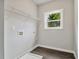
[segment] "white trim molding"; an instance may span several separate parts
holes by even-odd
[[[75,52],[74,50],[73,52],[73,56],[74,54],[75,59],[78,59],[78,57]]]
[[[73,51],[71,50],[64,49],[53,47],[45,45],[38,44],[39,47],[43,47],[56,50],[64,52],[73,53]]]
[[[36,48],[38,47],[42,47],[50,49],[54,49],[55,50],[64,52],[71,53],[74,55],[75,59],[79,59],[78,58],[75,52],[76,51],[64,49],[53,47],[45,45],[39,44],[37,44],[37,45],[30,49],[29,52],[30,52]]]
[[[78,58],[75,52],[76,51],[64,49],[53,47],[45,45],[38,44],[37,47],[42,47],[52,49],[59,51],[70,53],[72,53],[74,55],[75,59],[79,59]]]
[[[34,49],[38,47],[38,45],[36,45],[31,48],[27,50],[27,49],[23,51],[17,56],[16,57],[15,59],[17,59],[23,56],[27,53],[29,53],[34,50]],[[39,56],[40,56],[40,55],[39,54]]]
[[[55,50],[64,52],[71,53],[74,55],[75,59],[78,59],[75,52],[72,50],[63,49],[54,47],[49,46],[40,44],[37,44],[37,45],[28,50],[28,52],[30,52],[37,48],[38,47],[42,47],[50,49],[54,49]],[[23,53],[23,55],[24,55],[24,54]],[[21,54],[21,56],[22,56],[22,55]]]
[[[60,10],[54,10],[49,12],[45,12],[44,15],[44,28],[47,29],[63,29],[63,9],[58,9]],[[60,19],[54,20],[52,20],[52,22],[56,21],[60,21],[60,26],[56,27],[48,27],[48,21],[49,23],[48,19],[49,15],[53,13],[60,13]]]

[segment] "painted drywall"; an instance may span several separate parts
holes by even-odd
[[[25,13],[29,14],[30,15],[34,18],[35,17],[36,19],[37,15],[37,7],[33,2],[32,0],[19,0],[21,1],[17,0],[5,0],[5,8],[13,7],[22,11]]]
[[[4,59],[4,0],[0,0],[0,59]]]
[[[6,54],[5,59],[13,59],[17,58],[17,57],[22,55],[24,53],[29,51],[26,51],[32,48],[35,41],[36,29],[36,21],[28,19],[29,18],[24,18],[20,16],[18,16],[15,14],[14,14],[10,13],[12,14],[8,14],[4,17],[6,17],[5,20],[6,18],[5,23],[5,56]],[[20,35],[19,32],[23,32],[23,35]]]
[[[74,23],[75,21],[74,25],[75,23],[74,32],[75,32],[74,37],[74,48],[76,59],[78,59],[78,0],[74,0],[74,17],[75,15],[74,20],[75,18]]]
[[[35,41],[30,39],[35,39],[35,37],[36,31],[35,33],[36,29],[36,21],[32,21],[33,24],[30,24],[29,21],[26,20],[30,20],[27,16],[27,18],[20,16],[17,15],[12,13],[8,13],[10,14],[6,14],[5,19],[5,30],[4,28],[5,32],[5,40],[4,38],[5,42],[4,45],[5,43],[5,59],[14,59],[21,55],[26,51],[32,47],[34,43],[34,42]],[[5,8],[8,9],[11,7],[13,7],[22,11],[30,15],[32,16],[30,17],[36,18],[37,14],[37,6],[31,1],[33,0],[19,0],[21,1],[17,0],[6,0],[5,3]],[[18,33],[19,31],[23,31],[24,32],[24,36],[23,37],[18,35],[17,31]],[[29,27],[32,26],[34,27]],[[31,31],[31,35],[30,33]]]
[[[73,39],[74,34],[73,36],[74,32],[73,34],[74,30],[74,4],[73,0],[56,0],[56,1],[48,3],[47,3],[40,5],[39,6],[39,16],[41,23],[40,21],[39,28],[39,39],[38,44],[46,45],[52,47],[63,49],[68,50],[73,50],[73,43],[74,37]],[[44,13],[47,12],[55,10],[60,10],[58,9],[63,9],[63,27],[64,25],[63,29],[50,29],[52,30],[48,29],[50,30],[44,28]]]

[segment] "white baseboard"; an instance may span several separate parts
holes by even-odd
[[[15,59],[17,59],[23,56],[27,53],[29,53],[33,50],[39,46],[37,45],[33,47],[27,50],[28,49],[26,49],[19,54]]]
[[[28,50],[26,51],[30,52],[39,46],[37,45],[35,45],[35,46]]]
[[[75,58],[75,59],[79,59],[78,58],[75,52],[73,52],[73,54]]]
[[[69,50],[58,48],[53,47],[45,45],[38,44],[37,46],[42,47],[43,47],[56,50],[64,52],[72,53],[74,55],[75,59],[79,59],[78,58],[76,54],[73,50]]]
[[[58,48],[53,47],[45,45],[44,45],[39,44],[35,46],[28,50],[28,52],[30,52],[36,48],[38,47],[42,47],[52,49],[64,52],[72,53],[74,55],[75,59],[77,59],[76,53],[74,51],[70,50],[69,50]]]
[[[45,45],[38,44],[38,46],[47,48],[56,50],[65,52],[72,53],[74,52],[72,50],[68,50],[59,48],[49,46]]]
[[[69,50],[65,49],[57,48],[45,45],[43,45],[39,44],[35,46],[28,51],[31,51],[38,47],[42,47],[52,49],[64,52],[72,53],[74,55],[75,59],[78,59],[76,54],[73,50]]]

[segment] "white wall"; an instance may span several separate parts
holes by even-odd
[[[41,21],[39,25],[39,39],[38,43],[44,45],[46,45],[52,47],[63,49],[69,50],[73,50],[73,42],[74,38],[73,34],[74,30],[74,4],[73,0],[56,0],[56,1],[44,4],[40,5],[39,6],[39,17]],[[49,11],[58,10],[59,9],[64,9],[63,13],[64,11],[64,17],[63,15],[64,19],[63,18],[64,25],[63,23],[64,28],[59,30],[51,29],[53,30],[48,30],[44,29],[44,13]]]
[[[4,59],[4,0],[0,0],[0,59]]]
[[[19,56],[26,50],[27,50],[33,46],[34,42],[35,41],[31,39],[35,39],[35,34],[37,34],[32,32],[36,31],[36,21],[31,21],[33,22],[30,21],[26,21],[31,19],[27,18],[25,18],[21,16],[15,15],[17,14],[10,13],[6,15],[5,18],[5,59],[13,59]],[[38,17],[37,16],[37,6],[31,1],[33,0],[6,0],[5,3],[5,8],[9,8],[10,6],[20,10],[30,15],[34,18]],[[20,31],[23,31],[24,32],[24,36],[22,37],[23,36],[18,36],[17,33],[18,32]],[[30,24],[29,22],[30,22],[32,23]]]
[[[6,54],[5,59],[14,59],[19,56],[23,54],[24,52],[28,52],[26,51],[32,48],[35,41],[36,29],[36,21],[28,19],[29,18],[24,18],[20,16],[18,16],[15,14],[12,15],[12,12],[11,14],[7,14],[7,16],[5,18],[5,56]],[[23,32],[23,35],[19,35],[18,32]]]
[[[37,7],[33,2],[32,0],[5,0],[5,8],[13,7],[22,11],[26,13],[31,15],[31,16],[36,18],[37,16]]]
[[[74,0],[74,9],[75,7],[74,12],[74,17],[75,15],[74,20],[75,18],[74,22],[75,24],[74,31],[75,29],[74,33],[75,31],[74,36],[74,50],[76,55],[76,59],[78,58],[78,0]]]

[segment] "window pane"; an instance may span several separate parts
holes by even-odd
[[[51,15],[50,13],[48,19],[51,20],[60,20],[61,16],[60,13],[52,13]]]
[[[54,21],[52,22],[48,22],[48,27],[60,27],[60,21]]]

